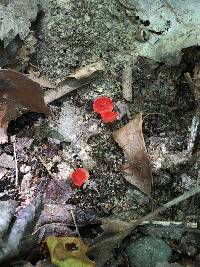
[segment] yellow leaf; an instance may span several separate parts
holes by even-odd
[[[49,249],[51,258],[51,261],[55,266],[60,267],[94,267],[96,266],[95,262],[91,261],[85,254],[86,254],[88,248],[80,238],[72,237],[60,237],[50,236],[46,238],[47,245]]]

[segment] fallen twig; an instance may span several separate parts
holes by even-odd
[[[122,76],[122,90],[123,96],[125,100],[131,102],[133,98],[132,87],[133,82],[132,69],[132,59],[130,58],[128,62],[126,64],[123,71]]]
[[[72,209],[70,210],[73,221],[76,229],[76,233],[77,233],[80,238],[81,236],[79,232],[78,228],[74,214]]]
[[[148,225],[150,224],[155,225],[159,225],[164,227],[175,226],[184,226],[188,228],[195,229],[197,229],[197,225],[198,227],[197,223],[190,222],[184,223],[185,222],[169,221],[144,221],[139,225],[143,226],[144,225]]]
[[[19,177],[18,164],[16,150],[16,145],[15,138],[14,136],[13,145],[14,154],[15,164],[15,186],[18,186]]]
[[[185,73],[184,76],[191,90],[194,95],[195,100],[197,104],[197,106],[195,114],[192,120],[191,130],[190,131],[190,135],[188,143],[187,151],[188,151],[190,155],[193,153],[193,149],[195,145],[197,135],[198,135],[200,120],[200,70],[198,65],[194,70],[194,77],[192,80],[190,73]]]
[[[147,215],[139,219],[132,223],[132,225],[130,227],[129,232],[133,230],[136,226],[147,220],[151,220],[160,213],[166,210],[171,207],[176,205],[185,200],[198,193],[200,193],[200,186],[198,186],[196,187],[176,198],[175,198],[162,206],[153,211]],[[130,223],[131,225],[131,222]]]

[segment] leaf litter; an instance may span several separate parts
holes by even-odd
[[[8,138],[6,132],[8,125],[10,121],[15,119],[20,116],[24,113],[30,112],[34,112],[43,113],[48,116],[52,115],[51,110],[47,107],[45,103],[49,103],[78,88],[85,84],[89,83],[93,79],[100,73],[104,70],[103,64],[100,62],[99,62],[86,66],[73,74],[68,76],[64,80],[57,83],[55,90],[51,89],[46,92],[44,96],[41,86],[44,85],[48,86],[51,88],[53,87],[49,81],[44,84],[44,79],[39,80],[34,78],[32,73],[31,75],[32,79],[29,78],[21,73],[11,70],[0,70],[0,111],[0,143],[4,143],[8,141]]]
[[[128,165],[125,168],[125,179],[132,184],[137,187],[146,194],[150,194],[151,190],[152,178],[152,174],[150,161],[147,152],[142,131],[142,113],[137,113],[135,119],[131,121],[127,124],[118,130],[113,133],[113,136],[115,140],[120,146],[123,150],[128,161]]]
[[[29,112],[34,112],[43,113],[47,115],[47,116],[51,115],[50,109],[45,105],[43,97],[43,93],[41,87],[36,83],[31,80],[24,75],[18,72],[11,70],[0,70],[0,143],[4,143],[8,141],[8,138],[6,132],[8,125],[10,121],[15,119],[20,116],[24,113]]]
[[[18,164],[22,162],[27,164],[31,163],[31,167],[26,170],[20,186],[21,187],[20,194],[21,205],[17,207],[13,204],[13,210],[9,217],[9,210],[3,206],[1,213],[8,213],[7,220],[2,220],[7,226],[12,219],[12,229],[8,241],[6,241],[7,235],[2,224],[2,233],[3,245],[0,250],[0,263],[6,259],[11,258],[17,255],[19,250],[25,252],[46,236],[55,234],[58,235],[74,235],[73,231],[69,228],[69,225],[74,225],[74,217],[72,217],[72,210],[75,210],[75,206],[65,203],[70,199],[74,192],[66,179],[57,179],[56,175],[49,171],[44,161],[40,162],[47,172],[44,176],[40,178],[40,174],[29,172],[38,164],[34,156],[30,160],[30,155],[33,139],[27,137],[17,138],[15,144],[16,154],[19,154],[18,160]],[[12,74],[16,80],[15,87],[10,88],[14,90],[12,94],[8,91],[9,100],[8,105],[8,113],[11,112],[10,120],[6,120],[6,128],[10,121],[28,111],[42,112],[47,115],[51,115],[50,109],[45,105],[42,91],[40,85],[32,81],[23,74],[9,70],[6,79],[12,82]],[[80,84],[84,84],[90,81],[89,75],[93,76],[95,69],[95,63],[88,68],[86,66],[82,71],[78,72],[74,79],[73,75],[69,78],[73,88],[77,88],[80,79]],[[25,82],[29,83],[30,93],[30,98],[32,97],[32,101],[38,98],[39,99],[34,106],[30,99],[24,101],[24,90]],[[50,159],[55,152],[55,148],[51,149],[51,143],[49,147],[44,146],[45,156]],[[11,105],[11,101],[15,102],[15,108],[19,106],[19,112],[13,115],[14,111],[10,112]],[[11,158],[13,157],[4,153],[0,157],[6,156]],[[24,238],[25,232],[29,234],[29,238]],[[81,216],[81,224],[84,224],[84,218]],[[19,83],[25,81],[22,87]],[[15,220],[12,218],[15,210]],[[3,167],[12,167],[10,164]],[[33,226],[27,228],[30,223]],[[15,228],[19,228],[18,234]],[[8,202],[3,200],[2,204]],[[45,181],[48,179],[47,186]],[[23,81],[19,81],[21,77]],[[12,247],[12,242],[15,244]],[[89,74],[87,75],[87,69]],[[88,217],[85,219],[88,221]]]
[[[97,62],[92,64],[91,64],[84,67],[78,70],[74,73],[68,76],[64,79],[62,81],[58,81],[55,90],[53,89],[47,91],[44,97],[44,99],[45,103],[49,103],[60,98],[65,95],[78,88],[84,85],[89,83],[100,74],[104,71],[104,67],[103,62]]]
[[[53,203],[47,203],[51,201],[48,198],[41,214],[40,219],[37,223],[36,228],[36,232],[39,236],[39,240],[36,236],[36,243],[47,235],[58,234],[58,235],[62,234],[73,235],[74,233],[70,230],[69,225],[73,224],[73,221],[69,211],[75,207],[62,203],[68,200],[68,192],[64,192],[64,190],[59,191],[62,186],[58,186],[59,197],[52,196]],[[127,156],[128,162],[130,165],[132,177],[142,178],[144,174],[139,172],[140,175],[137,176],[137,167],[133,164],[136,156],[136,161],[140,162],[139,159],[146,160],[145,166],[146,174],[150,168],[150,164],[147,153],[142,132],[142,115],[140,112],[131,123],[131,127],[128,128],[129,135],[127,139],[127,132],[123,131],[122,135],[120,130],[127,126],[130,122],[119,130],[113,133],[117,133],[115,139],[124,150],[124,154]],[[108,259],[112,251],[112,249],[119,245],[128,234],[141,222],[145,219],[149,219],[148,215],[135,223],[115,221],[111,222],[109,220],[102,220],[104,230],[104,234],[95,240],[97,242],[90,249],[97,252],[97,266],[99,266]],[[132,147],[136,150],[139,148],[139,156],[132,150],[127,148],[129,145],[128,140],[131,140]],[[54,181],[50,187],[47,195],[51,196],[51,192],[57,187],[56,182],[53,186]],[[142,191],[148,194],[145,185],[140,185]],[[20,233],[19,240],[23,239],[23,229]],[[159,212],[164,210],[160,209],[151,216],[155,216]],[[10,252],[9,248],[5,246],[5,251]],[[27,207],[32,204],[30,199],[30,203],[26,203]],[[14,251],[11,255],[16,255],[17,251]],[[54,200],[58,200],[59,203],[54,203]],[[17,245],[17,246],[21,245],[20,240]],[[152,187],[147,187],[149,191]],[[75,137],[73,141],[77,141]],[[138,183],[142,183],[140,179]],[[31,215],[31,219],[35,216]]]
[[[137,113],[135,120],[118,130],[114,134],[114,138],[124,150],[125,154],[128,158],[131,169],[135,178],[135,166],[133,161],[136,156],[136,161],[140,162],[139,159],[144,159],[148,162],[145,165],[146,174],[150,169],[150,164],[147,153],[142,132],[142,113]],[[104,235],[96,239],[97,245],[94,244],[91,248],[91,250],[98,250],[99,257],[97,257],[97,266],[102,266],[102,261],[105,262],[109,257],[111,253],[112,249],[119,245],[122,240],[140,223],[134,225],[129,222],[118,222],[114,220],[112,224],[110,221],[102,220],[103,225],[104,229]],[[54,233],[68,233],[69,236],[74,234],[69,230],[68,225],[72,222],[69,211],[71,207],[57,203],[59,204],[53,203],[51,204],[46,204],[44,208],[37,227],[44,229],[43,226],[45,226],[45,230],[40,232],[40,239],[44,237],[44,233],[50,235]],[[128,132],[130,133],[127,139],[127,129],[125,132],[124,128],[128,125]],[[140,171],[137,179],[143,177],[143,172],[141,175]],[[139,155],[132,150],[137,150],[141,153]],[[132,144],[131,147],[128,141],[131,140]],[[143,189],[144,192],[147,193],[147,189]],[[144,185],[140,186],[139,188],[145,187]],[[55,195],[54,200],[58,199]],[[63,222],[60,224],[57,222],[59,221]],[[144,218],[149,218],[148,215]],[[69,216],[69,221],[66,216]],[[66,208],[66,210],[63,215],[63,213]],[[140,222],[144,219],[140,219]],[[113,237],[107,237],[113,235]],[[136,184],[133,182],[134,186]],[[122,133],[119,131],[122,130]],[[163,210],[161,209],[159,212]]]
[[[34,154],[31,154],[32,160],[31,165],[31,167],[33,163],[33,177],[31,178],[31,182],[33,182],[33,186],[32,187],[37,191],[37,187],[39,183],[39,180],[45,184],[50,179],[55,179],[59,178],[55,175],[54,177],[54,172],[56,169],[58,165],[55,162],[51,163],[51,156],[49,155],[53,155],[54,156],[52,152],[50,154],[48,151],[48,156],[46,156],[44,152],[39,151],[39,153],[42,153],[43,158],[44,162],[47,166],[48,163],[49,166],[48,167],[49,173],[47,170],[46,172],[44,171],[45,167],[45,164],[43,170],[42,174],[41,172],[40,174],[41,167],[41,164],[39,163],[35,164],[35,161],[38,161],[38,157],[34,158]],[[144,79],[144,85],[146,86],[143,86],[143,80],[142,83],[142,87],[140,83],[137,83],[137,79],[136,77],[136,82],[137,84],[134,91],[133,94],[134,94],[133,99],[134,99],[134,103],[132,106],[133,110],[130,112],[128,112],[129,117],[131,113],[135,114],[136,110],[141,110],[145,109],[145,104],[147,108],[147,109],[153,107],[155,103],[151,98],[151,102],[152,106],[147,104],[144,98],[145,98],[144,95],[146,95],[148,96],[148,91],[151,91],[149,87],[148,88],[148,83],[152,78],[151,73],[147,79]],[[107,173],[104,169],[104,171],[107,176],[109,176],[109,180],[107,180],[99,179],[103,177],[104,173],[102,173],[102,165],[100,165],[99,170],[100,168],[100,173],[98,178],[97,181],[100,180],[100,183],[98,184],[99,189],[101,189],[101,187],[99,185],[101,183],[103,183],[105,182],[108,187],[109,185],[108,189],[110,189],[110,184],[109,184],[112,178],[111,176],[107,175]],[[56,205],[61,205],[59,206],[65,205],[65,202],[64,204],[54,203],[53,202],[50,204],[49,210],[52,217],[55,215],[57,210]],[[142,106],[144,102],[144,106],[141,107],[143,108],[135,108],[135,99],[136,101],[141,97],[140,102],[141,100]],[[155,126],[156,125],[152,124],[152,127],[148,127],[152,130],[154,127],[154,133],[155,133],[157,129],[158,133],[159,135],[160,126],[159,124]],[[106,147],[104,146],[102,150],[103,150],[103,157],[105,158],[105,162],[108,158],[108,154],[109,156],[113,153],[114,154],[112,150],[110,154],[109,154],[104,153],[104,149],[106,153]],[[86,99],[88,99],[90,98],[92,94],[88,93],[87,88],[85,88],[82,90],[86,97]],[[110,201],[114,199],[112,194],[116,194],[116,189],[114,188],[112,191],[108,190],[108,194],[110,194]],[[88,191],[83,191],[81,196],[82,196],[81,202],[82,201],[84,197],[85,199],[89,196]],[[179,192],[180,190],[180,188],[178,188],[178,184],[177,181],[174,181],[174,176],[172,177],[171,175],[171,180],[170,180],[171,182],[173,177],[173,182],[176,186],[177,191],[175,191],[176,195],[178,190]],[[109,235],[109,231],[112,232],[118,233],[117,232],[117,227],[115,224],[114,230],[112,230],[113,226],[112,226],[110,230],[108,229],[109,227],[107,226],[107,231]],[[67,83],[67,87],[76,88],[72,82],[72,87],[70,83],[71,83],[70,78],[69,81]],[[93,88],[97,89],[98,93],[102,92],[98,89],[99,84],[95,84],[95,86],[91,88]],[[111,91],[112,87],[107,86],[106,85],[104,90],[106,90]],[[151,17],[150,20],[151,27],[150,25],[150,27],[154,29],[153,21]],[[48,73],[52,72],[51,64],[49,64],[48,69]],[[137,89],[138,84],[139,84],[139,89],[141,89],[141,91],[138,98],[138,93]],[[161,74],[160,71],[161,69],[157,66],[158,69],[157,70],[159,74],[159,76],[162,76],[162,72]],[[157,34],[157,38],[158,36],[161,40],[162,38],[162,31],[161,34]],[[172,97],[173,99],[173,95],[176,94],[176,89],[175,91],[173,87],[172,91],[173,91]],[[50,138],[48,138],[48,142],[45,143],[45,146],[49,146],[51,147],[49,143],[48,143]],[[66,230],[67,235],[68,233],[68,232],[66,228],[63,227],[67,225],[61,225],[63,226],[62,231],[64,228],[64,232]],[[53,73],[55,68],[55,72],[57,71],[57,67],[55,66],[53,66]],[[60,145],[61,147],[62,143],[59,143],[59,140],[56,140],[58,146]],[[117,181],[115,182],[119,182],[119,183],[122,188],[122,180]],[[78,159],[77,162],[75,160],[74,163],[82,164]],[[55,224],[52,223],[47,226],[56,226],[56,222]],[[118,163],[119,169],[121,166],[121,161],[119,161]],[[119,201],[117,203],[117,200],[114,205],[117,208]],[[51,205],[55,205],[55,209],[51,209]],[[160,198],[156,198],[156,201],[161,202]],[[72,57],[76,56],[76,53],[72,53]],[[160,94],[163,95],[160,89],[158,96],[159,95],[160,97]],[[139,69],[141,66],[141,70],[143,68],[143,64],[142,63],[140,67],[139,65]],[[113,53],[112,49],[112,45],[111,44],[111,49],[108,49],[112,52],[111,53]],[[113,170],[116,166],[111,164]],[[120,192],[118,195],[116,195],[116,201],[118,197],[119,199],[119,196]],[[172,33],[172,31],[170,31],[166,30],[167,35],[168,34],[167,32]],[[159,97],[156,97],[157,101],[159,99],[160,103],[161,102]],[[37,167],[37,172],[34,172],[35,167]],[[138,50],[141,50],[140,47],[139,43],[138,46]],[[144,14],[140,14],[139,18],[140,17],[145,15]],[[53,229],[51,228],[49,232],[53,233],[52,232]],[[168,104],[167,107],[167,112],[169,112]],[[60,175],[62,176],[63,174],[63,178],[65,173],[64,172]],[[167,198],[168,196],[164,194],[162,195]],[[107,131],[109,132],[108,127],[104,133]],[[100,195],[102,195],[102,191],[100,190]],[[8,149],[9,145],[4,148]],[[112,0],[111,3],[111,8],[113,8],[112,5]],[[148,10],[150,9],[146,9],[148,14],[149,11]],[[135,75],[131,78],[135,79]],[[118,97],[117,93],[114,97]],[[115,126],[112,127],[112,132],[114,127],[115,130]],[[79,143],[80,147],[83,143]],[[113,174],[117,176],[117,172]],[[107,193],[106,189],[103,193],[105,192],[105,194]],[[83,201],[83,205],[87,202]],[[101,203],[99,203],[99,207],[101,207]],[[116,70],[116,73],[118,73],[119,70]],[[173,106],[173,100],[172,103],[170,106]],[[175,188],[175,186],[173,186],[173,189],[172,192]],[[98,138],[94,137],[96,138],[96,141],[98,141]],[[193,178],[194,182],[195,182],[195,177]],[[65,199],[65,195],[64,194],[63,199]],[[156,36],[153,32],[152,35]],[[133,4],[133,1],[129,1],[127,2],[132,2]],[[119,125],[121,126],[121,124],[119,121]],[[28,163],[29,165],[30,163],[30,159]],[[110,161],[108,159],[108,165]],[[125,227],[124,224],[120,224],[123,225],[125,229]],[[116,26],[118,23],[115,22]],[[166,48],[165,44],[163,47]],[[110,56],[111,54],[110,55],[108,51],[108,55]],[[77,20],[74,20],[74,24],[75,22]],[[76,47],[72,46],[74,50],[74,48]],[[153,119],[152,121],[155,123],[155,122]],[[118,150],[120,156],[121,155],[119,151]],[[97,161],[99,165],[100,162]],[[96,200],[96,199],[94,199],[94,203]],[[122,2],[126,2],[124,1],[119,1]],[[157,3],[154,5],[157,6]],[[166,25],[162,26],[165,27],[166,27]],[[45,41],[48,43],[48,40]],[[91,59],[88,60],[91,62]],[[61,163],[64,165],[64,162]],[[98,165],[95,167],[98,168]],[[35,192],[36,195],[38,193],[36,192]],[[28,205],[28,202],[25,204]],[[118,41],[119,42],[120,42],[119,38]],[[72,141],[72,145],[73,147],[73,143]],[[108,210],[106,210],[105,215],[107,211]],[[116,76],[117,77],[119,75],[116,75]],[[159,105],[158,110],[160,107]],[[66,205],[67,203],[66,207],[68,204],[67,202]],[[131,38],[130,38],[131,40],[133,39]],[[131,89],[131,88],[132,87],[128,88]],[[160,88],[163,89],[163,88],[164,87]],[[115,91],[114,95],[116,93]],[[56,95],[56,94],[57,93],[53,94]],[[184,128],[184,126],[181,127]],[[173,134],[176,135],[176,134],[177,133]],[[125,155],[127,154],[125,153],[124,153]],[[177,177],[179,175],[178,173]],[[37,183],[34,183],[35,181]],[[100,202],[102,198],[99,201]],[[135,203],[132,204],[135,205]],[[135,207],[136,206],[132,207],[135,208]],[[50,212],[53,211],[53,213]],[[121,231],[121,230],[122,229],[118,230]],[[61,230],[60,233],[62,232],[63,233]],[[124,21],[124,16],[123,19]],[[146,19],[145,17],[144,20]],[[173,38],[173,33],[172,36]],[[123,39],[125,38],[120,38]],[[41,82],[42,84],[42,79]],[[130,89],[129,92],[130,94]],[[166,90],[161,90],[164,91]],[[117,92],[119,93],[118,90]],[[81,99],[82,101],[82,96]],[[130,104],[129,107],[130,109]],[[103,128],[102,125],[101,127]],[[110,148],[109,146],[108,149]],[[60,152],[55,152],[58,153]],[[77,166],[72,166],[75,167]],[[152,6],[154,6],[153,4]],[[157,14],[156,17],[157,18]],[[155,20],[157,21],[159,20]],[[144,39],[143,41],[145,41]],[[150,41],[152,41],[151,39]],[[124,65],[123,63],[122,65]],[[51,91],[50,89],[49,91]],[[167,90],[166,92],[168,92]],[[148,97],[146,98],[148,99]],[[185,116],[184,118],[186,118]],[[46,160],[47,162],[46,164]],[[52,174],[53,172],[53,176]],[[90,197],[89,199],[91,199]],[[97,200],[98,202],[98,198]],[[66,201],[68,201],[67,199]],[[46,204],[48,205],[48,203]],[[107,214],[109,214],[108,212]],[[121,228],[123,228],[122,226]],[[156,9],[157,11],[157,8]],[[119,13],[120,15],[120,12]],[[130,13],[129,14],[130,16]],[[78,15],[79,17],[79,14]],[[120,18],[121,20],[121,17]],[[47,30],[46,31],[47,33]],[[127,30],[126,31],[127,33]],[[60,47],[60,44],[59,45]],[[45,47],[46,49],[46,46]],[[99,51],[98,52],[99,54]],[[96,58],[96,55],[95,56]],[[99,58],[99,55],[98,56]],[[113,72],[113,69],[112,70]],[[130,69],[129,70],[130,72]],[[145,73],[146,75],[146,72]],[[156,88],[156,85],[155,86]],[[96,85],[96,88],[95,87]],[[89,101],[88,102],[89,104]],[[177,107],[178,109],[178,106]],[[148,113],[148,110],[147,111]],[[192,130],[191,131],[192,133]],[[108,142],[107,143],[108,145]],[[176,147],[175,148],[176,150]],[[12,152],[11,153],[12,155]],[[30,158],[30,155],[29,156]],[[161,170],[162,172],[162,169]],[[121,176],[121,173],[120,174]],[[34,182],[33,181],[34,179]],[[61,191],[62,193],[62,190]],[[155,198],[155,195],[154,196]],[[61,198],[62,200],[62,197]],[[61,209],[62,211],[62,208]],[[123,232],[123,229],[122,230]]]

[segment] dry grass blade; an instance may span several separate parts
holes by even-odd
[[[128,162],[128,166],[126,169],[125,179],[145,193],[148,194],[151,192],[152,176],[150,161],[147,153],[143,135],[142,130],[142,113],[138,113],[135,118],[135,119],[131,121],[123,127],[116,131],[115,131],[113,135],[115,140],[123,149],[124,153],[127,158]]]

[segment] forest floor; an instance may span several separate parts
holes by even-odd
[[[91,81],[48,104],[54,116],[48,117],[39,113],[27,113],[10,122],[7,130],[9,141],[0,147],[0,201],[15,200],[18,206],[15,219],[18,215],[18,210],[28,206],[40,193],[44,194],[44,206],[40,210],[41,216],[39,226],[49,225],[45,235],[58,235],[73,236],[77,234],[76,226],[82,239],[90,245],[95,237],[102,232],[100,226],[102,218],[120,219],[126,221],[140,218],[173,199],[199,185],[199,155],[198,132],[193,133],[192,128],[198,109],[199,101],[184,74],[189,73],[198,85],[198,76],[200,48],[196,47],[184,49],[179,64],[171,66],[163,62],[159,62],[136,53],[140,43],[148,41],[146,34],[154,34],[149,30],[149,20],[140,20],[135,9],[121,1],[110,0],[108,5],[105,0],[87,1],[55,1],[45,0],[40,3],[40,10],[28,36],[14,57],[1,66],[5,68],[11,68],[26,75],[36,73],[47,80],[49,84],[64,80],[71,74],[84,67],[102,61],[105,69]],[[126,247],[145,236],[156,237],[165,240],[172,252],[168,262],[179,262],[181,267],[193,262],[199,257],[200,245],[200,233],[197,226],[199,222],[199,196],[195,195],[155,217],[161,224],[151,224],[138,227],[121,245],[112,255],[106,266],[135,266],[128,261]],[[151,193],[147,194],[139,190],[140,186],[135,186],[125,178],[124,165],[127,161],[126,152],[116,141],[112,134],[135,118],[139,111],[143,113],[142,131],[152,170]],[[113,100],[114,109],[118,114],[118,119],[112,123],[104,123],[100,117],[93,109],[93,102],[100,96],[106,96]],[[27,252],[7,266],[51,266],[42,264],[43,258],[48,258],[40,250],[41,245],[37,245],[27,258]],[[70,174],[78,168],[86,168],[90,174],[89,180],[81,187],[77,187],[72,183]],[[131,99],[126,100],[126,88],[131,90]],[[166,221],[181,223],[177,225],[165,226]],[[50,90],[48,85],[43,87],[45,93]]]

